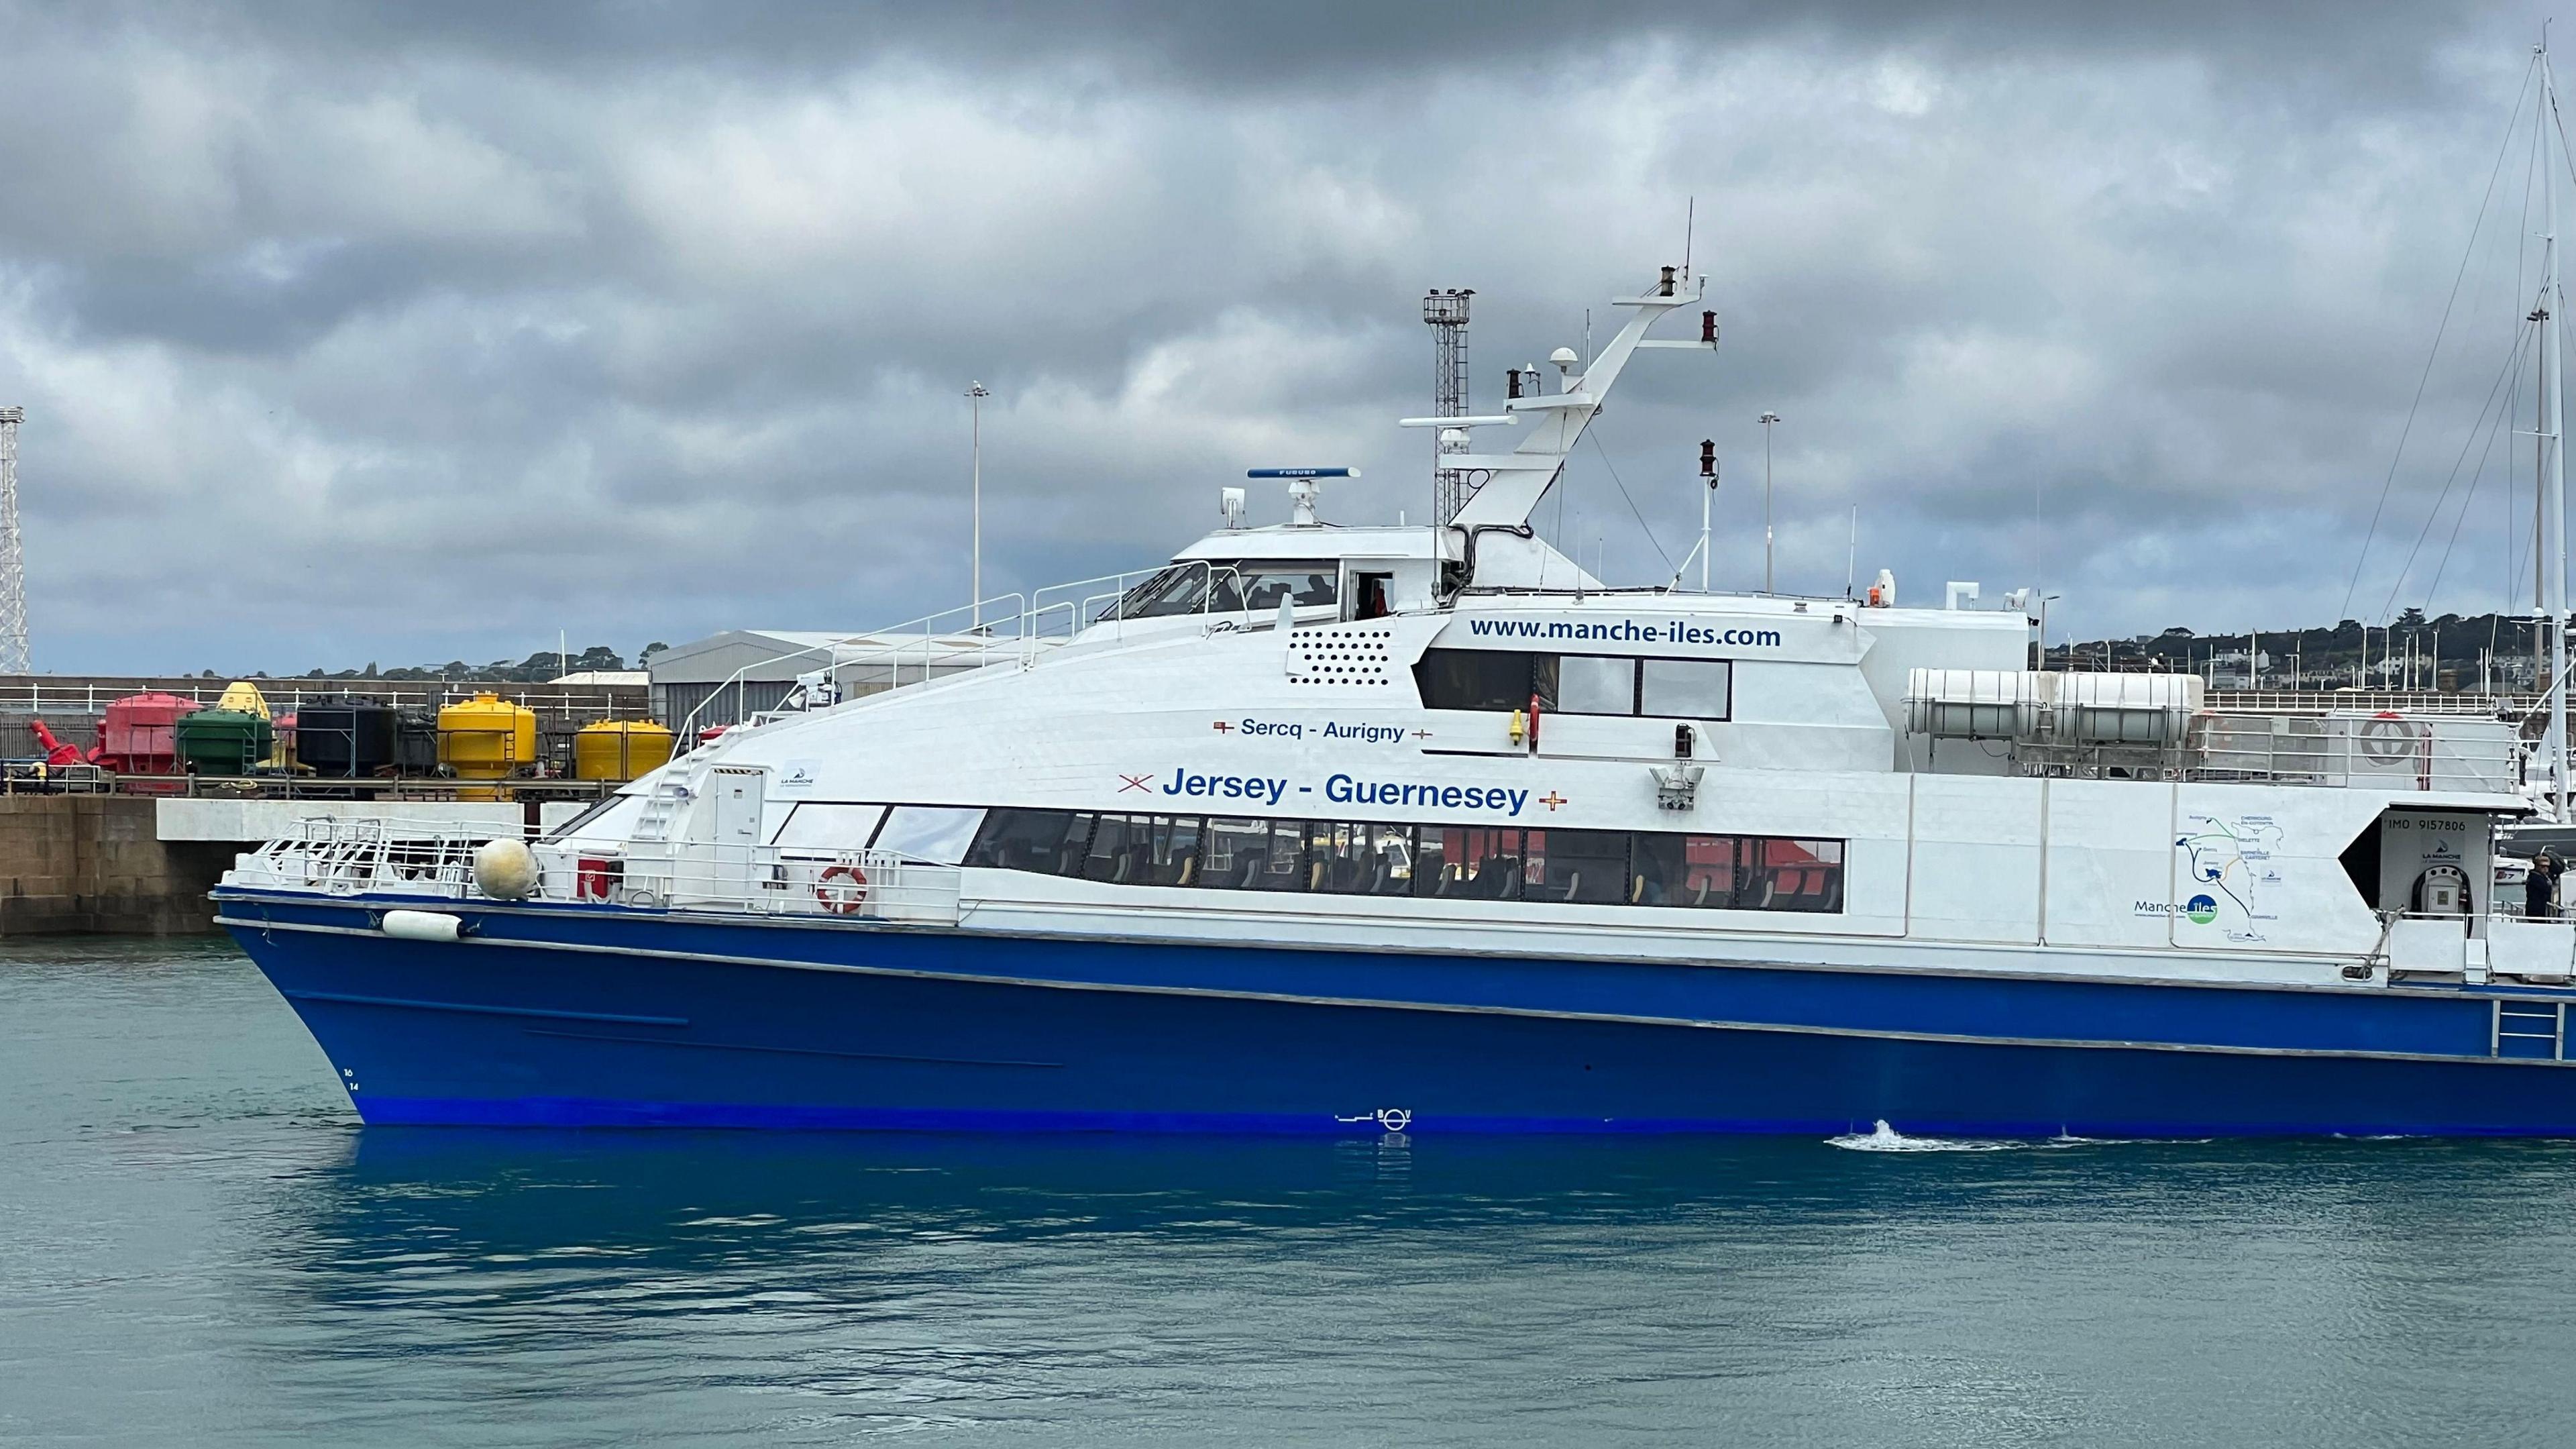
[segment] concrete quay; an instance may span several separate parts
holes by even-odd
[[[375,802],[131,796],[100,793],[0,795],[0,937],[69,933],[163,935],[211,932],[214,912],[207,894],[238,855],[265,840],[294,833],[306,819],[380,817],[474,827],[515,834],[529,822],[526,802],[426,801]],[[551,828],[587,808],[587,802],[549,802],[536,806],[538,823]]]

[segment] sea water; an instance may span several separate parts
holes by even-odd
[[[361,1130],[290,1011],[227,943],[0,943],[0,1441],[45,1444],[604,1444],[636,1442],[1070,1444],[2554,1445],[2576,1442],[2576,1143],[2400,1141],[2145,1143],[1943,1141],[1868,1122],[1829,1140],[1471,1140],[1415,1134],[1338,1141]]]

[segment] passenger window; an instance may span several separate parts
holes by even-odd
[[[1686,861],[1682,882],[1682,898],[1674,903],[1697,908],[1732,909],[1736,900],[1741,842],[1732,837],[1691,835],[1684,837]]]
[[[1637,713],[1637,661],[1633,659],[1569,655],[1559,659],[1555,709],[1566,713],[1628,716]]]
[[[886,812],[886,806],[806,801],[798,804],[782,824],[773,844],[783,847],[851,851],[863,848]]]
[[[1406,826],[1375,825],[1367,827],[1370,837],[1370,873],[1366,891],[1374,895],[1405,895],[1411,890],[1413,868],[1416,857],[1412,846],[1413,828]]]
[[[1077,817],[1064,811],[998,809],[990,811],[963,863],[969,866],[1033,871],[1052,874],[1070,873],[1077,863],[1067,858],[1069,836],[1073,852],[1082,849],[1082,837],[1074,835]],[[1087,827],[1088,815],[1079,819]]]
[[[1752,898],[1741,902],[1742,907],[1765,910],[1807,912],[1838,912],[1842,906],[1843,843],[1839,841],[1787,839],[1770,839],[1746,843],[1756,847],[1758,857],[1746,886]]]
[[[888,814],[872,845],[878,850],[893,853],[910,860],[943,865],[958,865],[976,835],[986,811],[980,809],[914,806],[896,806]]]
[[[1307,886],[1303,823],[1292,821],[1210,819],[1206,827],[1205,861],[1199,883],[1214,888],[1254,890],[1303,891]]]
[[[1646,716],[1720,720],[1731,717],[1731,665],[1725,660],[1643,660],[1639,712]]]
[[[1515,830],[1426,827],[1422,830],[1423,858],[1415,864],[1414,893],[1447,899],[1521,899],[1523,834]]]
[[[1370,877],[1368,830],[1366,825],[1328,822],[1309,822],[1307,834],[1309,888],[1316,891],[1347,894],[1367,893]]]
[[[1097,819],[1081,871],[1084,879],[1110,883],[1137,883],[1138,843],[1138,818],[1121,815],[1103,815]]]
[[[1200,864],[1202,823],[1198,817],[1154,817],[1151,844],[1146,863],[1145,883],[1170,886],[1195,885]]]
[[[1410,894],[1427,897],[1444,894],[1449,887],[1448,860],[1449,839],[1455,832],[1432,826],[1422,826],[1417,830],[1409,887]]]
[[[1584,904],[1620,904],[1629,898],[1629,837],[1623,832],[1552,830],[1527,832],[1526,900]]]

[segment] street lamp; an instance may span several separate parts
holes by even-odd
[[[1769,595],[1774,589],[1774,537],[1772,519],[1772,427],[1783,419],[1776,412],[1766,411],[1757,419],[1765,430],[1765,477],[1764,500],[1765,552],[1764,594]]]
[[[992,394],[978,381],[973,381],[965,394],[970,403],[970,443],[972,462],[972,541],[970,557],[970,620],[972,629],[980,630],[980,603],[982,596],[980,578],[980,402]]]

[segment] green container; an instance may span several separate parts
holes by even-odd
[[[272,721],[258,715],[236,710],[204,709],[181,717],[174,725],[175,749],[184,771],[209,775],[242,775],[267,758],[273,747]]]

